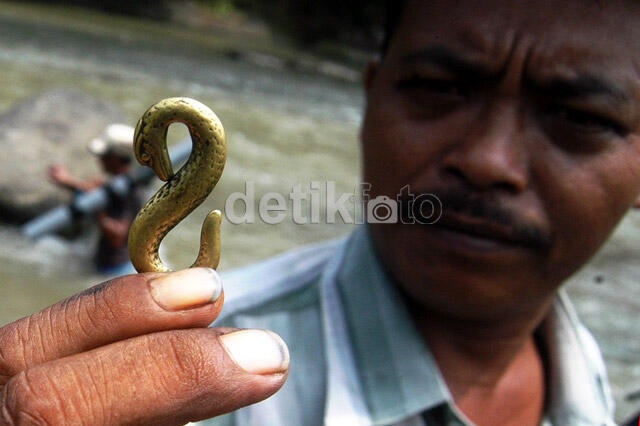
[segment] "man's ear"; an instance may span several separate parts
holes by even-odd
[[[365,77],[364,81],[365,91],[368,94],[372,88],[374,80],[378,73],[380,62],[377,58],[368,62],[367,67],[365,73]]]

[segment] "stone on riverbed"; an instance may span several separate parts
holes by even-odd
[[[0,115],[0,220],[13,223],[22,223],[62,203],[68,203],[71,199],[70,191],[59,188],[50,182],[47,172],[48,166],[53,163],[58,163],[67,167],[72,173],[80,178],[90,178],[100,174],[100,167],[98,161],[87,149],[88,142],[101,133],[108,124],[123,121],[124,113],[113,105],[76,90],[64,88],[52,90],[23,101],[7,112]]]

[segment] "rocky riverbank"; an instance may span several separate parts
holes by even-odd
[[[70,201],[71,195],[70,191],[55,186],[48,178],[47,169],[50,164],[61,164],[71,169],[79,178],[89,178],[98,175],[101,170],[95,157],[88,152],[87,143],[102,132],[106,125],[124,120],[124,112],[117,106],[74,89],[53,89],[23,101],[8,111],[0,115],[0,195],[0,220],[15,223],[22,223],[55,206]]]

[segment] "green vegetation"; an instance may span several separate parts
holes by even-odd
[[[177,1],[172,3],[173,17],[171,21],[159,21],[155,19],[106,12],[81,6],[71,6],[66,2],[43,3],[36,1],[22,2],[0,0],[0,16],[27,22],[35,22],[55,28],[98,36],[105,36],[123,40],[142,42],[172,48],[180,44],[200,50],[203,55],[239,56],[256,53],[276,58],[283,63],[294,68],[311,71],[321,69],[319,63],[326,59],[351,69],[356,81],[369,58],[369,53],[331,40],[321,41],[311,48],[299,44],[289,37],[281,37],[265,23],[252,17],[251,12],[239,10],[235,4],[236,0],[201,0],[197,2]]]
[[[243,13],[265,22],[277,33],[281,34],[306,47],[316,46],[320,43],[335,42],[342,43],[362,49],[371,50],[376,47],[380,36],[384,12],[384,0],[372,0],[365,2],[358,0],[325,0],[321,1],[281,0],[177,0],[173,1],[165,0],[55,0],[41,1],[33,0],[40,3],[87,7],[117,14],[149,18],[168,21],[173,19],[176,11],[186,7],[206,7],[219,16],[224,17],[234,13]]]
[[[39,2],[47,4],[54,4],[80,6],[93,8],[113,13],[146,17],[162,20],[169,19],[171,15],[170,0],[48,0]]]

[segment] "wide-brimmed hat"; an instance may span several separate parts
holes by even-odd
[[[124,158],[125,157],[132,157],[132,147],[134,132],[134,128],[125,124],[116,123],[106,127],[102,134],[91,141],[88,146],[90,152],[98,156],[103,156],[107,154],[114,154]]]

